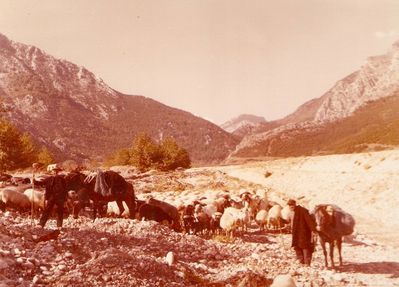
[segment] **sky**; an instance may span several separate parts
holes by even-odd
[[[145,96],[219,124],[242,114],[253,114],[269,120],[279,119],[291,113],[308,100],[322,96],[340,79],[361,68],[369,57],[386,53],[394,42],[399,40],[399,0],[155,0],[44,0],[38,1],[0,0],[0,32],[12,40],[35,46],[56,57],[64,59],[85,67],[101,78],[112,88],[124,94]]]

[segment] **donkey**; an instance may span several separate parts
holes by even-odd
[[[86,197],[93,201],[93,219],[97,218],[97,212],[103,210],[104,206],[111,201],[116,201],[121,214],[123,213],[124,209],[122,202],[124,200],[129,210],[129,217],[134,219],[136,203],[133,185],[129,183],[119,174],[113,171],[109,170],[110,171],[100,172],[96,175],[87,177],[81,173],[69,174],[66,178],[67,185],[69,190],[73,189],[73,190],[77,191],[79,198],[77,206],[74,207],[74,216],[76,218],[81,208],[84,207],[87,201]],[[100,188],[98,188],[98,182],[101,181]]]
[[[312,213],[314,215],[321,244],[325,260],[325,265],[328,269],[328,261],[326,247],[326,243],[329,243],[329,252],[331,264],[332,268],[335,268],[334,261],[334,246],[336,245],[338,250],[339,258],[339,263],[341,267],[343,265],[342,256],[342,239],[344,235],[348,235],[352,233],[355,223],[353,217],[349,214],[344,212],[343,210],[336,206],[328,205],[317,205]]]

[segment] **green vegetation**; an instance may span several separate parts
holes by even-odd
[[[35,148],[30,138],[27,134],[22,134],[9,122],[4,120],[0,120],[0,171],[11,170],[19,168],[24,168],[30,166],[34,162],[35,156]]]
[[[165,139],[158,144],[156,144],[146,133],[140,133],[134,138],[132,147],[129,149],[126,148],[117,150],[106,162],[107,165],[125,165],[130,164],[137,167],[142,172],[151,169],[155,169],[165,171],[174,170],[180,167],[187,168],[191,166],[191,161],[188,152],[183,148],[178,145],[174,139],[170,137]]]
[[[45,166],[49,165],[50,164],[55,162],[54,158],[50,151],[45,147],[42,147],[42,148],[39,152],[37,156],[37,162],[42,164]]]
[[[0,171],[14,170],[20,168],[26,168],[31,166],[35,162],[46,164],[53,162],[53,155],[45,148],[39,149],[34,143],[31,137],[26,133],[22,133],[13,125],[8,121],[3,118],[4,114],[8,111],[0,101]]]

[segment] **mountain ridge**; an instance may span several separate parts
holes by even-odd
[[[321,152],[319,142],[314,141],[310,138],[299,138],[305,134],[309,135],[310,130],[316,131],[321,130],[329,123],[339,122],[343,119],[353,116],[357,111],[370,103],[387,97],[396,96],[399,89],[399,41],[393,44],[391,49],[384,55],[369,57],[365,65],[359,70],[352,73],[340,80],[330,89],[320,97],[306,102],[299,107],[291,114],[279,120],[272,122],[275,126],[261,126],[252,133],[244,137],[242,141],[237,145],[235,151],[228,157],[252,155],[256,154],[260,156],[272,156],[277,155],[272,147],[273,143],[279,142],[279,146],[286,140],[285,145],[290,151],[294,145],[301,145],[300,141],[305,140],[309,145],[305,154]],[[299,137],[295,140],[291,140],[294,133]],[[280,155],[285,153],[277,152]],[[262,145],[266,146],[259,149]]]
[[[9,40],[6,36],[0,34],[0,95],[4,105],[11,109],[6,116],[20,131],[28,132],[39,143],[47,147],[61,159],[92,159],[101,160],[117,149],[127,147],[132,143],[134,136],[140,132],[148,133],[157,142],[166,137],[174,137],[179,145],[187,149],[194,163],[210,163],[222,161],[233,149],[238,142],[236,138],[215,125],[188,112],[167,106],[154,100],[143,96],[127,95],[118,92],[107,85],[97,76],[83,67],[62,59],[57,59],[47,54],[38,48]]]

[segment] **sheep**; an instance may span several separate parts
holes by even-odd
[[[194,210],[195,226],[196,232],[201,232],[208,231],[210,228],[210,221],[211,217],[205,212],[203,210],[201,204],[196,204]]]
[[[239,224],[242,230],[242,231],[246,232],[248,229],[249,224],[250,226],[251,220],[251,216],[249,208],[245,207],[241,209],[240,208],[239,219],[240,219]]]
[[[211,216],[210,220],[209,229],[211,233],[215,234],[219,234],[221,229],[220,222],[221,216],[222,218],[222,213],[218,212],[216,212]]]
[[[215,199],[213,204],[216,206],[217,212],[219,212],[223,213],[225,208],[230,206],[230,203],[228,195],[226,195],[226,196]]]
[[[291,225],[294,214],[294,213],[287,204],[281,211],[281,217],[284,223],[288,226],[288,230],[291,231],[292,226]]]
[[[270,229],[273,227],[273,229],[280,229],[281,227],[281,212],[282,208],[280,205],[276,204],[269,210],[267,220],[267,228]]]
[[[29,211],[31,207],[31,204],[29,198],[24,194],[14,190],[10,189],[4,189],[1,194],[1,198],[0,199],[3,203],[1,207],[4,212],[6,207],[11,207],[21,211]]]
[[[54,164],[49,164],[47,167],[47,172],[51,172],[55,169],[59,169],[60,168],[58,164],[56,163]]]
[[[244,203],[244,207],[248,209],[250,215],[250,219],[251,221],[255,218],[258,211],[259,210],[260,198],[258,195],[252,196],[251,195],[251,194],[247,192],[242,195],[242,199]]]
[[[154,198],[150,197],[147,201],[148,204],[152,205],[157,206],[163,210],[163,211],[169,215],[173,222],[173,229],[176,231],[181,229],[180,222],[180,218],[179,213],[176,207],[171,204],[167,203],[168,202],[158,200]]]
[[[129,209],[127,205],[124,201],[122,203],[124,207],[124,210],[122,214],[120,214],[120,211],[116,201],[112,201],[107,203],[107,209],[106,214],[110,216],[116,216],[125,217],[129,217],[130,213],[129,214]]]
[[[242,210],[231,207],[229,207],[225,209],[223,214],[220,219],[220,227],[225,231],[227,236],[233,237],[234,235],[235,230],[239,227],[243,225],[243,223],[245,215]]]
[[[164,211],[161,207],[150,204],[145,203],[140,207],[139,212],[139,219],[151,220],[159,222],[159,223],[168,222],[168,224],[173,224],[174,220],[168,213]]]
[[[45,206],[44,192],[40,190],[35,190],[30,188],[30,189],[25,190],[24,193],[28,198],[33,205],[36,211],[37,210],[43,210]]]
[[[183,230],[186,233],[195,233],[195,226],[194,228],[195,223],[194,210],[194,206],[191,204],[186,205],[188,206],[180,206],[179,209],[181,213],[181,218]]]
[[[268,216],[268,212],[266,210],[262,209],[261,211],[260,209],[256,215],[255,220],[259,227],[261,231],[266,229],[267,220]]]

